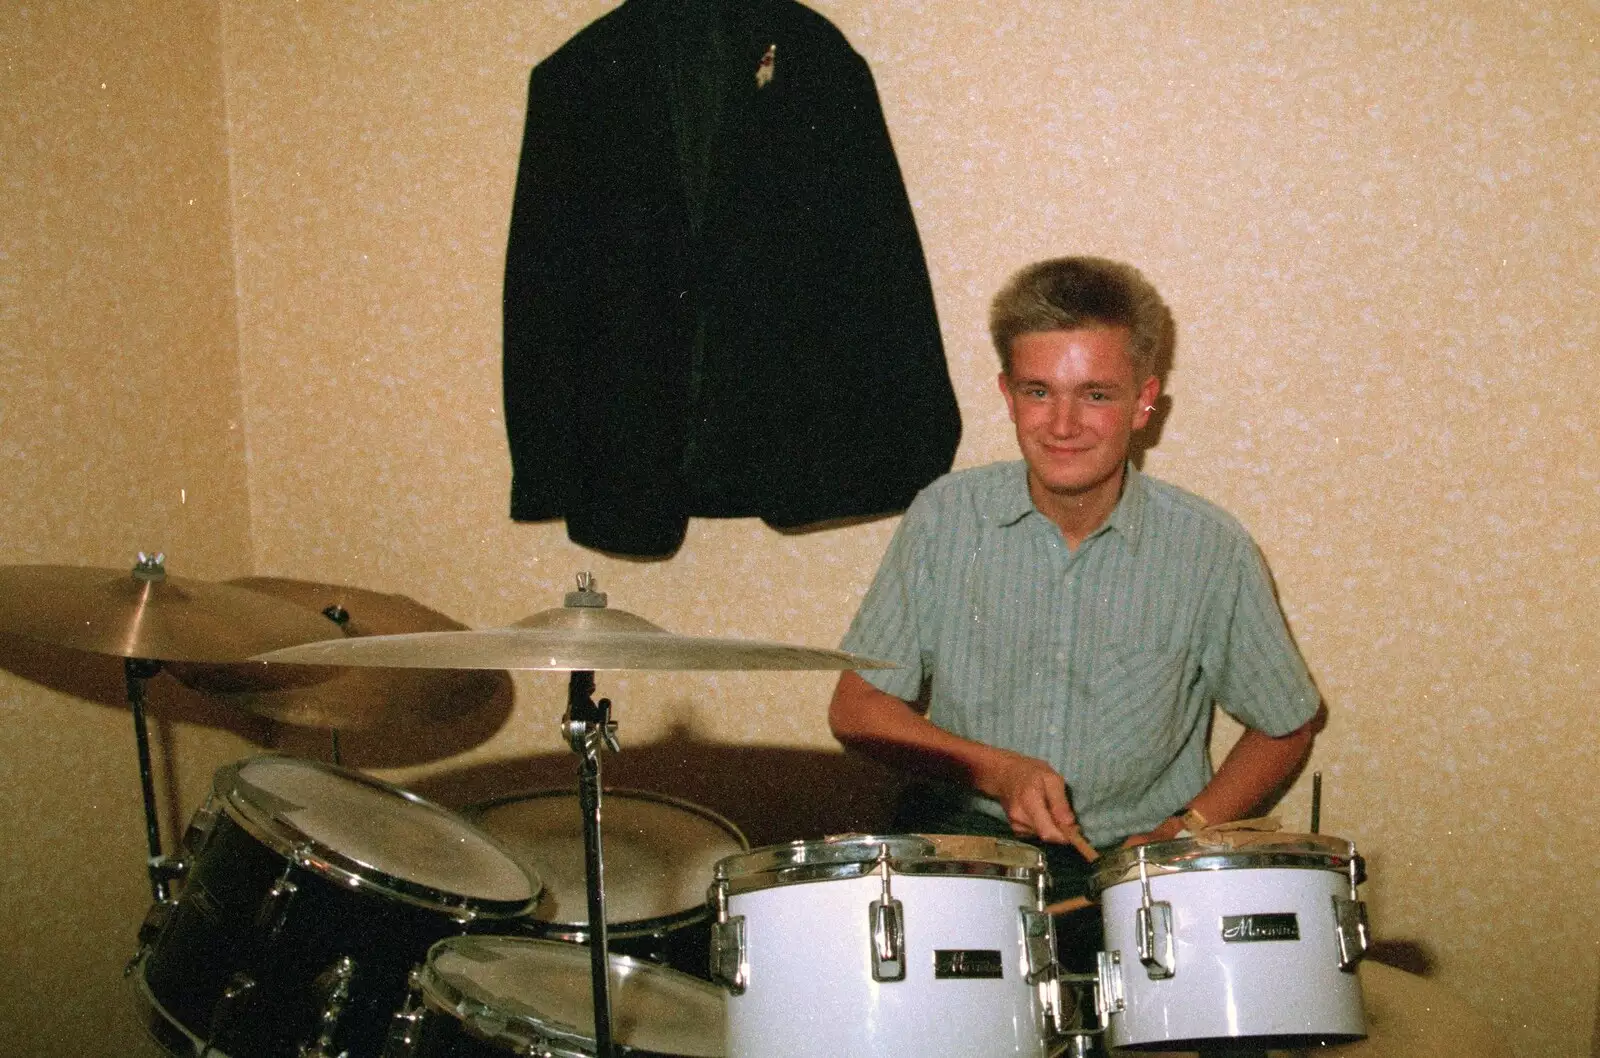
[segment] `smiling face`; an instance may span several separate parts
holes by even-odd
[[[1061,526],[1071,540],[1079,540],[1108,517],[1119,497],[1132,433],[1146,425],[1161,385],[1156,377],[1137,378],[1129,348],[1129,329],[1119,326],[1095,326],[1080,329],[1024,333],[1011,340],[1010,372],[1000,374],[999,381],[1028,471],[1030,494],[1041,512]]]

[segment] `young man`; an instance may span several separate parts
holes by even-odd
[[[894,828],[907,831],[1018,835],[1043,847],[1053,880],[1052,902],[1081,894],[1090,870],[1072,842],[1105,847],[1175,837],[1182,831],[1247,816],[1292,774],[1308,753],[1320,700],[1282,618],[1259,553],[1242,527],[1224,511],[1187,492],[1144,475],[1127,462],[1132,436],[1148,422],[1161,388],[1156,371],[1171,320],[1158,294],[1134,268],[1097,258],[1066,258],[1037,263],[1015,276],[994,299],[989,327],[1001,361],[1000,388],[1015,427],[1022,460],[951,473],[926,488],[907,511],[842,648],[899,663],[900,669],[842,674],[830,706],[830,726],[840,742],[903,767],[919,778],[906,792]],[[1213,775],[1206,742],[1215,702],[1247,728]],[[1098,948],[1096,921],[1085,936],[1063,944],[1068,962],[1085,969]],[[1080,915],[1059,924],[1068,935],[1085,927]]]

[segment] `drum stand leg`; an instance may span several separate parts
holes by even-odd
[[[570,747],[580,755],[579,791],[584,820],[584,839],[596,1051],[596,1058],[614,1058],[612,1035],[609,978],[608,936],[605,909],[601,825],[602,779],[601,754],[605,747],[617,751],[616,724],[610,717],[610,699],[593,699],[594,681],[593,671],[574,671],[570,674],[567,715],[563,718],[563,730]]]
[[[162,853],[160,833],[155,801],[148,733],[144,709],[144,688],[146,681],[159,673],[161,662],[149,659],[125,658],[125,681],[134,724],[149,854],[147,865],[153,897],[157,903],[167,902],[169,894],[169,873]]]

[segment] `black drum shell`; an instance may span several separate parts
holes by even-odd
[[[353,962],[353,972],[330,1052],[348,1051],[352,1058],[379,1055],[394,1013],[406,1002],[409,971],[423,960],[430,946],[445,937],[493,928],[497,921],[471,921],[457,908],[431,907],[399,899],[372,886],[342,882],[285,858],[221,812],[200,849],[194,851],[177,903],[141,965],[146,989],[167,1015],[195,1037],[236,1058],[296,1058],[301,1047],[316,1041],[327,996],[317,980],[345,956]],[[218,1012],[224,992],[241,972],[255,985]],[[295,886],[293,894],[275,902],[270,894],[281,879]]]
[[[608,926],[607,949],[609,953],[664,965],[702,980],[711,981],[710,950],[712,915],[709,905],[654,928],[642,929],[635,924],[625,923]],[[541,920],[529,914],[502,921],[494,932],[537,939],[561,941],[588,946],[592,934],[590,930]]]

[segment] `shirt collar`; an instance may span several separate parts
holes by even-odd
[[[1007,472],[1002,477],[995,505],[996,520],[1002,527],[1011,527],[1029,514],[1037,512],[1028,489],[1026,461],[1019,460],[1007,465]]]
[[[1091,539],[1109,531],[1116,531],[1131,548],[1137,548],[1147,501],[1147,488],[1143,474],[1129,461],[1125,466],[1125,476],[1122,494],[1107,521],[1092,534]],[[1044,515],[1038,511],[1028,490],[1026,461],[1018,461],[1010,465],[1010,472],[1004,475],[995,508],[997,523],[1004,527],[1012,526],[1030,514]]]
[[[1121,497],[1109,518],[1097,533],[1113,530],[1120,534],[1130,549],[1137,549],[1145,510],[1147,505],[1147,486],[1143,474],[1130,462],[1125,464],[1124,484]]]

